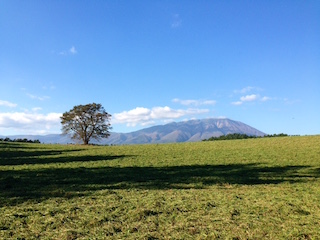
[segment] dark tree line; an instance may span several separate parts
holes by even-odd
[[[11,139],[7,137],[5,138],[0,138],[0,142],[14,142],[29,143],[41,143],[40,140],[36,139],[37,140],[31,140],[26,138],[20,139],[22,138],[15,139]]]
[[[258,138],[263,138],[260,136],[251,135],[236,133],[232,133],[234,134],[221,135],[223,136],[216,137],[212,137],[208,139],[202,140],[204,141],[208,141],[225,140],[243,139]],[[279,134],[267,135],[262,136],[265,137],[284,137],[289,135],[282,133]]]

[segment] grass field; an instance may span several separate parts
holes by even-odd
[[[320,239],[320,136],[307,136],[305,137],[289,137],[173,144],[113,146],[52,145],[0,142],[0,239],[240,239]]]

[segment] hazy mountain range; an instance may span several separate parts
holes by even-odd
[[[173,122],[168,124],[155,126],[132,132],[128,133],[120,133],[112,132],[109,138],[101,140],[98,144],[115,144],[119,145],[124,144],[135,144],[158,143],[181,142],[192,142],[201,141],[201,140],[228,134],[237,133],[259,136],[264,136],[264,133],[252,127],[241,122],[228,119],[220,119],[210,118],[212,119],[193,120],[178,122]],[[25,138],[32,140],[38,139],[42,143],[57,143],[61,144],[74,143],[69,136],[58,134],[51,134],[49,135],[23,135],[7,136],[12,139]],[[98,142],[92,141],[93,144]]]

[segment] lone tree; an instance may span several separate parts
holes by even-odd
[[[87,145],[91,138],[98,140],[109,137],[110,133],[111,126],[110,122],[111,115],[107,113],[101,104],[92,103],[92,104],[74,106],[70,111],[63,113],[63,116],[61,118],[62,130],[63,134],[67,134],[71,133],[73,139],[83,140],[83,144]]]

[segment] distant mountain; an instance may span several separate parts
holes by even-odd
[[[232,133],[238,133],[259,136],[264,136],[264,133],[241,122],[228,119],[205,119],[201,120],[194,120],[179,122],[175,122],[164,125],[155,126],[130,133],[113,133],[106,141],[110,144],[130,144],[153,143],[184,142],[191,142],[200,141],[214,136],[215,137]]]
[[[100,144],[115,144],[119,145],[124,144],[135,144],[158,143],[181,142],[195,142],[212,137],[216,137],[229,134],[236,133],[258,136],[264,136],[266,134],[241,122],[228,119],[218,119],[212,118],[210,119],[194,120],[179,122],[173,122],[168,124],[155,126],[129,133],[111,133],[108,139],[101,140]],[[38,139],[43,143],[57,143],[64,144],[73,142],[68,136],[57,134],[52,134],[43,136],[39,135],[30,135],[8,136],[12,139],[17,138],[26,138],[32,140]]]
[[[25,138],[29,140],[38,140],[42,143],[49,143],[49,144],[53,143],[53,144],[57,143],[61,144],[74,143],[74,142],[69,136],[58,134],[51,134],[47,135],[20,135],[4,136],[0,136],[0,138],[4,138],[8,137],[13,140],[16,139],[25,139]]]

